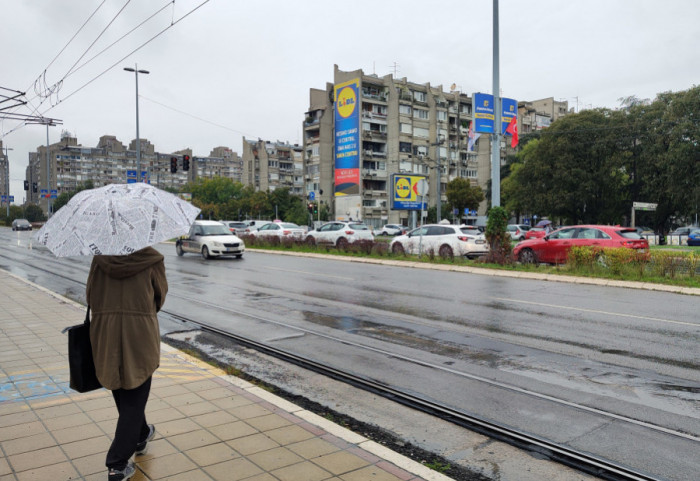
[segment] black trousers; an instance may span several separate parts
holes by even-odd
[[[150,392],[152,378],[150,376],[142,385],[134,389],[117,389],[112,392],[119,415],[113,441],[107,453],[106,462],[107,468],[121,470],[125,468],[129,460],[136,450],[136,445],[147,438],[149,431],[145,416],[145,408]]]

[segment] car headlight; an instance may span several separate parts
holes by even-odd
[[[223,247],[223,244],[221,242],[213,241],[212,244],[212,246],[217,247]]]

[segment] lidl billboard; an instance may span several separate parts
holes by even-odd
[[[478,133],[493,133],[493,128],[495,120],[494,109],[494,100],[492,95],[481,93],[474,93],[473,97],[474,123],[474,130]],[[517,116],[517,101],[509,98],[501,98],[501,124],[501,134],[505,133],[506,128],[513,117]]]
[[[354,79],[350,81],[335,85],[335,196],[359,195],[360,165],[359,108],[359,79]]]
[[[427,178],[426,177],[417,175],[393,174],[391,183],[392,189],[392,196],[391,209],[396,210],[421,210],[421,200],[423,205],[423,209],[427,211],[427,203],[425,198],[421,199],[418,194],[418,182]]]

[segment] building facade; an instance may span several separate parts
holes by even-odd
[[[303,163],[303,147],[279,141],[273,142],[262,140],[249,140],[243,137],[242,144],[242,175],[241,182],[245,185],[253,186],[256,191],[273,191],[278,188],[288,188],[292,195],[305,196],[305,185]]]
[[[171,153],[159,153],[147,139],[141,139],[141,164],[138,165],[135,140],[126,148],[115,136],[107,135],[100,137],[97,147],[86,147],[78,144],[77,138],[64,131],[59,142],[49,145],[47,158],[47,148],[43,145],[29,155],[29,162],[25,175],[29,189],[27,193],[28,202],[37,204],[47,213],[53,199],[62,193],[76,190],[79,184],[91,181],[95,187],[116,183],[130,183],[149,179],[150,184],[160,188],[168,187],[178,189],[186,184],[202,177],[206,178],[218,175],[236,180],[236,174],[240,172],[240,160],[236,153],[225,147],[216,147],[209,157],[193,157],[190,149]],[[183,171],[183,155],[190,155],[189,171]],[[173,159],[177,172],[172,172]]]
[[[483,133],[469,149],[469,127],[474,118],[472,97],[453,88],[446,92],[441,86],[411,82],[406,79],[365,74],[362,70],[342,71],[335,65],[333,83],[327,83],[325,90],[310,88],[309,107],[303,123],[304,139],[304,174],[306,194],[312,193],[323,203],[327,203],[337,220],[361,220],[377,229],[388,222],[412,226],[412,212],[392,209],[392,179],[395,174],[425,176],[429,186],[427,200],[428,207],[436,206],[439,194],[442,218],[452,218],[453,213],[446,208],[446,184],[457,178],[464,178],[487,193],[491,177],[491,136]],[[359,195],[335,195],[335,188],[336,137],[335,87],[349,83],[358,84],[359,133],[357,138],[360,170]],[[542,128],[566,113],[568,104],[550,99],[519,103],[519,122],[521,129],[525,121],[529,132],[533,125]],[[501,137],[501,161],[514,152],[507,137]],[[477,211],[466,217],[471,222],[486,214],[488,200],[484,200]]]

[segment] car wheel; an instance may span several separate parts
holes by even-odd
[[[349,244],[347,239],[343,237],[342,237],[337,240],[336,245],[337,248],[346,248],[348,245]]]
[[[405,250],[401,243],[398,242],[392,245],[392,253],[398,255],[405,255]]]
[[[537,260],[536,256],[532,249],[526,248],[521,251],[518,256],[518,260],[523,264],[536,264]]]
[[[450,245],[442,245],[439,250],[439,253],[440,257],[447,259],[447,258],[452,259],[454,255],[453,250]]]
[[[184,250],[182,249],[182,245],[179,243],[177,243],[176,246],[176,251],[178,256],[183,256],[184,254]]]
[[[313,236],[309,236],[305,238],[305,243],[310,246],[315,246],[316,244],[316,242]]]
[[[208,249],[207,246],[203,246],[201,253],[203,258],[206,259],[210,259],[210,257],[211,257]]]

